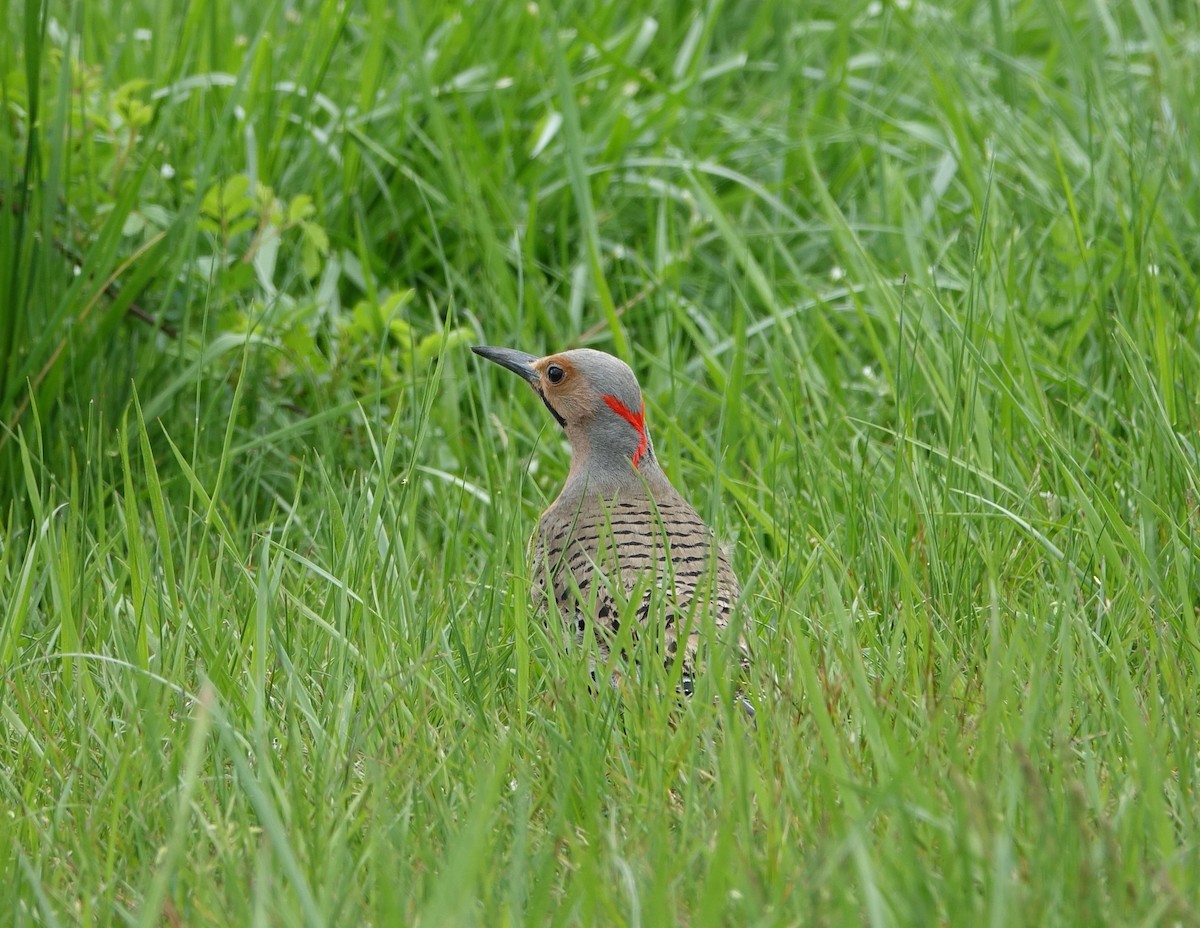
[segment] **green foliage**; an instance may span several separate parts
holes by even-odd
[[[206,381],[219,386],[232,372],[206,364],[215,345],[227,348],[216,354],[237,365],[236,342],[275,356],[255,362],[254,370],[274,375],[280,405],[327,404],[381,396],[401,384],[424,380],[411,364],[423,365],[448,341],[461,343],[463,329],[442,331],[439,312],[421,320],[394,319],[391,341],[352,322],[342,300],[391,314],[400,308],[388,294],[398,280],[361,261],[356,249],[332,243],[313,193],[300,190],[284,198],[263,180],[248,151],[237,146],[254,128],[233,108],[208,131],[187,121],[232,83],[223,74],[205,73],[174,79],[157,71],[110,85],[124,69],[92,63],[80,56],[94,22],[82,20],[82,36],[57,25],[51,14],[50,25],[26,58],[42,63],[32,84],[23,70],[10,72],[2,87],[9,114],[0,163],[6,242],[0,287],[6,294],[0,417],[8,427],[0,437],[0,467],[14,477],[19,456],[10,441],[35,403],[52,419],[72,420],[80,397],[64,394],[72,383],[95,382],[90,370],[98,357],[122,359],[123,373],[106,368],[107,392],[89,397],[109,419],[120,415],[131,395],[120,384],[134,379],[148,407],[159,412],[187,389],[204,393]],[[148,42],[144,29],[133,29],[133,43]],[[44,115],[57,88],[61,99]],[[176,376],[181,365],[191,376],[185,381]],[[419,291],[404,286],[408,303]],[[295,173],[282,181],[295,188]]]
[[[669,3],[406,3],[13,3],[0,6],[0,793],[0,910],[18,924],[804,924],[1175,925],[1199,921],[1200,470],[1195,405],[1200,380],[1197,11],[1187,4]],[[560,650],[529,610],[524,543],[568,468],[558,431],[518,379],[472,361],[473,340],[540,351],[586,343],[625,355],[642,378],[657,454],[734,551],[756,657],[757,727],[748,730],[727,700],[664,703],[652,674],[626,691],[589,692],[585,660]],[[721,692],[720,651],[705,685]]]

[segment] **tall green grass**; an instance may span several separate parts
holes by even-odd
[[[839,3],[569,4],[65,4],[0,0],[0,475],[0,908],[16,924],[1186,925],[1200,921],[1200,718],[1198,381],[1200,18],[1189,5]],[[671,477],[732,546],[755,650],[756,728],[719,702],[664,703],[647,688],[590,693],[585,660],[560,650],[530,612],[524,542],[568,467],[562,436],[519,381],[473,362],[469,339],[543,352],[584,343],[624,355],[641,377],[657,451]]]

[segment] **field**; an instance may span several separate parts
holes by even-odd
[[[798,2],[309,2],[0,0],[0,914],[4,925],[1184,926],[1200,924],[1200,10],[1182,1]],[[662,677],[592,693],[582,655],[560,649],[530,608],[526,540],[569,467],[563,434],[520,380],[470,354],[472,343],[545,353],[584,344],[623,356],[639,374],[659,460],[732,551],[754,650],[755,726],[723,700],[656,696]]]

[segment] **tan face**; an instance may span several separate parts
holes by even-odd
[[[531,365],[536,376],[530,379],[531,385],[568,433],[574,448],[590,447],[597,450],[611,452],[621,461],[629,460],[636,468],[646,455],[652,453],[645,425],[644,405],[636,381],[628,367],[611,356],[577,349],[535,360]]]
[[[635,377],[628,365],[611,355],[591,349],[574,349],[540,358],[515,349],[476,345],[472,350],[477,354],[517,374],[527,381],[556,420],[566,431],[572,446],[572,469],[584,462],[601,470],[610,469],[615,473],[627,473],[630,461],[635,468],[645,459],[653,460],[653,450],[646,430],[644,403]]]
[[[562,353],[535,360],[531,365],[538,376],[536,380],[530,380],[530,385],[564,427],[573,428],[585,424],[595,416],[597,394],[574,363]]]

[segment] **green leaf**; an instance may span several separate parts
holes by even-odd
[[[328,253],[329,243],[328,236],[322,227],[313,223],[302,222],[300,226],[302,233],[302,260],[305,274],[310,279],[314,278],[321,272],[322,258]]]
[[[131,211],[126,217],[122,229],[122,235],[127,236],[135,236],[141,233],[144,229],[146,225],[145,219],[142,214],[137,211]]]
[[[254,201],[248,194],[250,180],[245,174],[237,174],[222,183],[215,184],[206,192],[201,204],[202,214],[226,225],[233,220],[242,217],[254,207]]]
[[[290,225],[299,223],[315,213],[315,207],[311,196],[304,194],[299,194],[290,201],[287,213],[287,223]]]
[[[413,300],[416,294],[415,289],[410,288],[405,290],[392,292],[384,299],[380,306],[380,312],[382,317],[389,320],[403,311]]]

